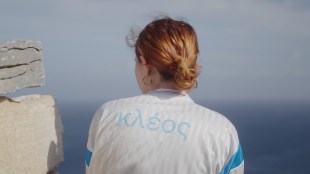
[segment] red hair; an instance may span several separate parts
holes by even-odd
[[[195,32],[192,26],[185,22],[172,19],[168,17],[156,19],[151,22],[140,32],[138,36],[132,30],[131,34],[131,38],[138,38],[131,44],[127,42],[129,46],[135,47],[135,54],[139,61],[139,57],[143,55],[147,62],[156,67],[164,80],[173,80],[179,89],[187,90],[197,86],[197,78],[199,74],[199,67],[197,63],[197,58],[199,51],[197,37]]]

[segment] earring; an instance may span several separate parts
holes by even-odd
[[[149,79],[151,80],[147,83],[146,81],[145,83],[145,80],[147,76],[148,75],[145,75],[142,80],[144,85],[149,86],[153,85],[152,84],[152,79]]]

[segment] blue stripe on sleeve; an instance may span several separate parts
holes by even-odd
[[[92,155],[92,153],[87,147],[86,154],[86,160],[85,161],[87,166],[89,167]]]
[[[243,161],[244,160],[242,151],[241,146],[240,144],[239,144],[237,152],[233,155],[225,167],[224,167],[220,173],[221,174],[229,174],[231,169],[233,169],[239,166]]]

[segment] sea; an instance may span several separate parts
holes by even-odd
[[[310,174],[310,102],[286,102],[282,101],[276,102],[265,102],[196,102],[199,104],[208,108],[216,111],[226,116],[236,127],[242,147],[245,161],[245,174]],[[58,102],[57,104],[61,115],[64,128],[64,161],[55,169],[61,174],[85,174],[85,154],[89,128],[91,120],[98,107],[103,103],[100,102]]]

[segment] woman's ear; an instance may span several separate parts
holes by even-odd
[[[148,63],[144,57],[142,56],[139,57],[142,65],[146,65],[144,66],[146,69],[147,73],[145,74],[150,75],[152,74],[152,65]]]
[[[142,56],[139,57],[142,64],[146,65],[147,64],[146,59]]]

